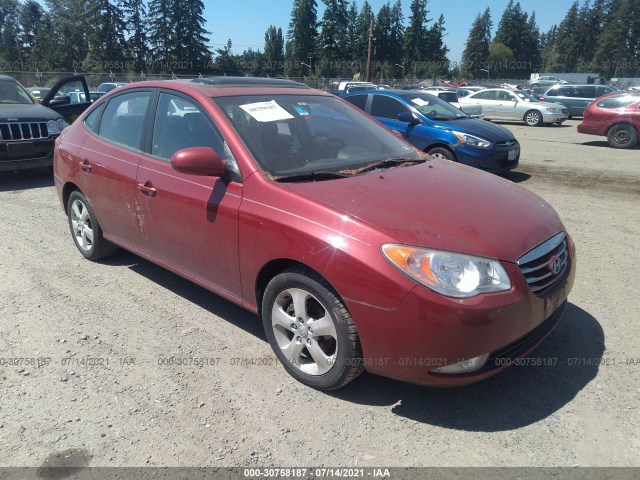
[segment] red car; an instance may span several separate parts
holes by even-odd
[[[610,147],[617,148],[632,148],[637,147],[640,129],[640,92],[615,92],[601,97],[588,105],[584,113],[583,122],[579,124],[577,128],[580,133],[607,137]]]
[[[286,370],[299,381],[318,389],[337,389],[364,371],[425,385],[459,385],[478,381],[502,370],[535,347],[554,329],[563,314],[575,275],[574,246],[556,212],[542,199],[509,181],[448,161],[439,161],[421,153],[362,112],[336,97],[287,80],[216,77],[192,80],[142,82],[118,88],[93,104],[57,141],[54,164],[56,186],[77,248],[89,260],[101,259],[122,247],[162,266],[261,316],[269,343]]]

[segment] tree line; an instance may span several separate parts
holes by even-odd
[[[636,77],[640,64],[640,0],[584,0],[582,4],[577,1],[572,4],[564,18],[558,25],[554,25],[545,33],[540,33],[534,12],[530,14],[522,10],[520,3],[509,2],[500,19],[494,37],[491,33],[493,24],[489,8],[477,16],[471,27],[462,58],[461,76],[481,79],[483,75],[488,77],[525,78],[533,72],[582,72],[597,73],[608,77]]]
[[[494,35],[492,13],[489,8],[479,13],[470,27],[461,63],[449,62],[445,17],[431,18],[427,0],[410,0],[408,19],[403,15],[403,0],[388,1],[376,13],[366,0],[359,7],[354,0],[293,0],[288,28],[271,25],[266,30],[263,50],[247,48],[240,54],[232,54],[232,38],[222,48],[210,49],[203,0],[44,0],[44,6],[36,0],[0,0],[0,70],[107,72],[142,74],[156,73],[312,77],[366,77],[368,64],[373,78],[451,78],[455,79],[498,78],[528,78],[532,72],[593,72],[608,76],[635,76],[640,66],[640,0],[584,0],[573,4],[560,23],[541,34],[534,12],[525,12],[519,2],[510,1],[500,17]],[[318,1],[325,7],[322,16],[318,15]]]

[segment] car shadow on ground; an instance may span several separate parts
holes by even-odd
[[[604,141],[593,141],[583,142],[580,144],[584,146],[610,148],[608,143],[605,139]]]
[[[263,341],[267,341],[260,317],[188,280],[187,280],[128,251],[120,250],[117,254],[102,261],[103,265],[120,266],[126,266],[131,270],[147,278],[159,286],[173,293],[242,329]]]
[[[498,175],[515,183],[521,183],[526,181],[530,179],[531,175],[523,172],[517,171],[510,171]]]
[[[604,333],[598,321],[587,312],[570,303],[564,317],[549,337],[529,356],[529,364],[517,365],[483,382],[460,388],[432,388],[404,383],[365,373],[346,387],[326,394],[351,403],[374,406],[392,406],[392,413],[412,420],[451,429],[489,432],[515,429],[540,421],[564,407],[586,386],[596,377],[600,366],[599,361],[605,349]],[[261,321],[259,317],[189,281],[132,253],[121,251],[101,263],[106,265],[127,267],[158,285],[236,326],[262,341],[267,342]]]
[[[39,188],[49,187],[54,185],[53,173],[47,168],[36,168],[38,169],[23,170],[15,172],[0,172],[0,192],[7,192],[11,191],[15,193],[25,190]]]
[[[547,365],[517,365],[483,382],[459,388],[430,388],[403,383],[364,373],[351,384],[330,394],[345,401],[374,406],[392,406],[392,413],[412,420],[441,427],[459,430],[489,432],[510,430],[529,425],[548,417],[565,406],[596,377],[600,366],[599,362],[605,349],[603,330],[597,320],[587,312],[570,303],[564,317],[556,329],[529,357],[532,363],[546,361]]]

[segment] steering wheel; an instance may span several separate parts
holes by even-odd
[[[323,134],[316,134],[312,139],[312,158],[318,159],[319,158],[336,158],[339,151],[347,146],[343,140],[336,138],[329,138]]]

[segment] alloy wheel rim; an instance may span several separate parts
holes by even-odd
[[[93,231],[91,221],[87,207],[81,200],[73,200],[71,207],[71,222],[74,238],[77,244],[82,250],[86,252],[90,251],[93,246]]]
[[[329,372],[335,363],[338,352],[338,343],[336,330],[330,313],[327,309],[317,298],[307,291],[299,288],[289,288],[284,290],[277,296],[272,308],[272,326],[275,339],[281,352],[290,364],[306,374],[317,376]]]

